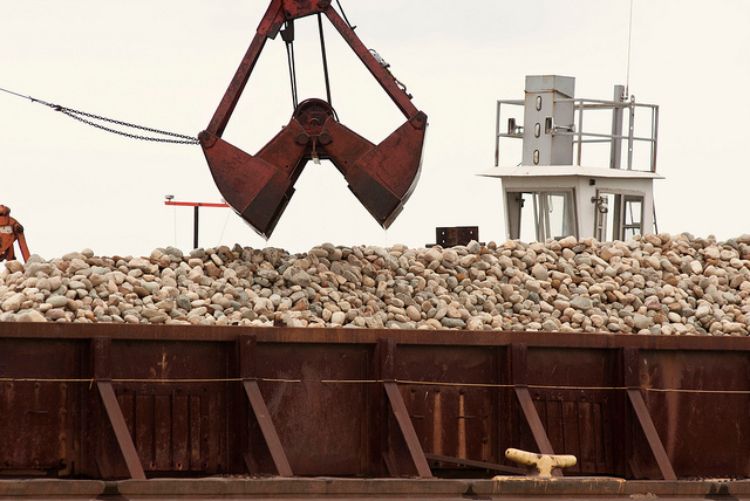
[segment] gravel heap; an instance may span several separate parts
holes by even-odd
[[[89,249],[48,261],[34,255],[26,265],[13,260],[0,275],[0,321],[112,322],[125,323],[319,327],[358,327],[363,328],[574,331],[678,335],[723,335],[746,336],[750,330],[750,234],[724,242],[683,235],[647,235],[628,242],[601,243],[589,238],[579,241],[572,237],[544,243],[509,242],[484,246],[474,242],[465,247],[413,249],[398,245],[388,249],[370,246],[348,248],[324,244],[304,254],[291,254],[276,248],[255,249],[236,246],[193,250],[188,256],[173,247],[154,250],[149,257],[98,257]]]

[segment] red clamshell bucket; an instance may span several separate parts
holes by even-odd
[[[428,117],[412,104],[409,96],[389,71],[363,44],[328,1],[311,2],[307,0],[273,0],[237,72],[207,129],[198,136],[216,184],[227,203],[261,235],[269,238],[294,192],[294,185],[308,160],[329,159],[347,180],[350,189],[381,226],[388,228],[398,215],[411,194],[419,176]],[[328,18],[406,117],[407,121],[377,146],[339,122],[329,102],[319,99],[308,99],[297,106],[289,123],[256,154],[251,155],[225,141],[221,137],[267,39],[275,37],[283,24],[313,14],[322,14]]]

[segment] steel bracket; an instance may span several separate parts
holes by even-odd
[[[282,477],[292,477],[293,473],[285,451],[282,445],[269,411],[261,392],[256,376],[255,366],[256,338],[251,335],[242,335],[238,337],[239,355],[239,371],[245,393],[248,398],[252,411],[257,421],[266,444],[270,453],[278,475]]]
[[[527,349],[526,345],[520,344],[511,344],[511,382],[515,386],[514,391],[518,400],[527,423],[531,431],[540,453],[552,455],[555,454],[550,441],[535,406],[527,385]]]
[[[641,430],[644,434],[657,465],[664,480],[677,480],[676,474],[662,442],[656,429],[640,389],[639,372],[639,350],[634,348],[623,348],[622,353],[624,376],[624,383],[629,401],[634,411]]]
[[[146,476],[131,435],[127,427],[122,410],[117,400],[111,381],[111,338],[94,338],[92,342],[94,373],[97,389],[105,409],[110,424],[114,432],[117,443],[131,478],[135,480],[145,480]]]
[[[396,344],[392,339],[384,340],[380,339],[378,343],[382,356],[381,361],[381,377],[388,402],[408,449],[410,457],[419,478],[433,478],[426,456],[418,438],[401,393],[395,378],[395,358]]]

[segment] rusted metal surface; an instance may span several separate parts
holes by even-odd
[[[553,449],[540,418],[531,398],[528,388],[516,388],[515,392],[521,406],[525,418],[530,428],[536,444],[536,450],[543,454],[554,454]]]
[[[481,461],[472,460],[434,454],[425,454],[425,457],[430,461],[438,463],[453,464],[462,466],[466,466],[483,470],[492,471],[508,474],[521,475],[526,475],[528,471],[524,468],[514,467]]]
[[[461,227],[436,227],[436,244],[432,245],[439,245],[443,247],[450,247],[462,245],[468,245],[472,240],[479,241],[479,228],[476,226],[465,226]]]
[[[24,261],[28,261],[30,254],[26,241],[23,226],[10,216],[11,209],[6,206],[0,204],[0,261],[6,260],[10,261],[16,259],[14,245],[17,242]]]
[[[322,384],[322,380],[357,380],[370,378],[369,353],[365,346],[270,343],[259,343],[256,355],[259,383],[292,469],[296,475],[325,475],[337,470],[339,475],[361,475],[367,471],[371,462],[367,457],[371,438],[368,434],[371,404],[368,399],[368,386],[355,384]],[[252,445],[261,442],[262,437],[258,430],[250,429],[249,452],[257,464],[259,473],[273,472],[273,465],[268,462],[265,450]],[[287,382],[270,380],[281,379]]]
[[[644,400],[639,387],[638,366],[640,359],[638,351],[632,348],[625,348],[622,353],[624,361],[625,377],[624,377],[628,399],[632,406],[641,429],[653,454],[663,479],[668,480],[676,480],[674,469],[666,452]]]
[[[294,476],[285,453],[280,441],[269,412],[256,381],[244,381],[243,384],[252,408],[270,453],[279,476],[286,477]]]
[[[73,474],[72,465],[77,462],[81,436],[78,427],[82,419],[80,402],[85,391],[83,385],[67,383],[45,384],[38,382],[24,382],[2,381],[0,387],[0,470],[21,475],[30,473],[67,476]],[[49,339],[42,343],[34,339],[0,339],[0,376],[24,374],[32,378],[49,377],[62,379],[79,376],[82,369],[80,357],[83,351],[83,343],[79,341]]]
[[[90,499],[119,501],[153,499],[265,499],[284,500],[317,499],[357,500],[362,499],[435,499],[439,500],[494,499],[510,500],[549,499],[584,499],[588,500],[609,499],[665,499],[750,500],[750,483],[743,481],[706,480],[702,481],[626,481],[622,479],[602,477],[586,477],[543,480],[525,477],[501,477],[497,480],[393,479],[293,479],[271,478],[242,479],[232,478],[188,479],[160,479],[144,481],[127,480],[112,482],[81,480],[0,480],[0,499],[32,499],[36,501],[67,499]]]
[[[239,370],[245,392],[247,396],[256,422],[260,430],[263,440],[273,462],[275,473],[283,477],[292,477],[293,473],[284,449],[280,441],[278,433],[258,383],[255,378],[257,371],[257,344],[254,337],[242,335],[238,338],[237,342],[239,358]],[[256,469],[255,463],[250,453],[243,454],[250,473],[254,473]]]
[[[111,340],[107,338],[92,339],[92,349],[95,383],[109,423],[115,436],[119,450],[125,463],[130,478],[138,480],[145,479],[145,474],[130,432],[126,424],[124,416],[111,382],[111,371],[112,367],[111,352]]]
[[[691,472],[693,476],[723,477],[727,475],[722,472],[735,470],[733,465],[745,465],[745,470],[750,469],[750,436],[744,425],[750,413],[750,401],[745,393],[711,393],[712,390],[730,388],[740,391],[750,391],[750,356],[746,353],[722,353],[720,357],[713,350],[682,352],[642,351],[638,376],[644,399],[672,464],[678,477],[686,475],[682,472]],[[665,393],[647,390],[674,386],[696,388],[705,391],[693,393]],[[701,454],[695,454],[696,447],[701,447]]]
[[[119,479],[144,476],[149,477],[230,474],[317,476],[491,476],[498,467],[514,468],[503,456],[507,447],[575,455],[579,462],[566,475],[612,475],[630,479],[695,478],[703,477],[746,478],[750,475],[750,338],[674,338],[628,335],[541,333],[408,332],[330,329],[269,329],[8,323],[0,327],[0,475]]]
[[[306,0],[272,0],[247,52],[206,130],[198,136],[216,184],[225,200],[262,236],[269,238],[293,195],[295,182],[309,160],[329,159],[347,180],[350,189],[382,227],[387,228],[399,214],[412,192],[419,176],[427,120],[427,116],[413,105],[409,96],[385,65],[381,64],[359,39],[349,25],[339,15],[328,0],[317,2]],[[247,153],[222,139],[222,135],[267,40],[276,36],[283,24],[287,23],[290,40],[293,44],[293,20],[315,14],[325,15],[405,116],[407,121],[377,146],[340,123],[330,101],[311,99],[296,104],[296,84],[293,84],[295,109],[289,123],[255,155]]]
[[[532,434],[536,447],[534,449],[543,454],[554,454],[554,450],[539,416],[538,410],[534,405],[528,387],[528,370],[527,349],[525,345],[516,344],[511,347],[511,365],[512,381],[516,386],[514,390],[524,416],[526,422]]]
[[[676,475],[656,429],[651,418],[639,389],[627,389],[628,397],[634,409],[640,425],[643,430],[650,447],[653,453],[662,476],[666,480],[676,480]]]
[[[101,381],[96,383],[109,420],[114,432],[119,448],[123,455],[130,477],[136,480],[145,479],[145,475],[131,436],[116,397],[111,383]]]
[[[410,456],[420,478],[432,478],[432,474],[417,436],[407,409],[404,403],[403,398],[395,382],[385,382],[384,387],[400,429],[408,447]]]
[[[529,346],[526,350],[526,383],[544,429],[555,453],[572,453],[579,459],[578,464],[568,470],[571,474],[594,474],[605,471],[624,476],[625,470],[616,468],[615,459],[621,455],[616,453],[615,448],[626,443],[619,430],[626,423],[617,424],[614,416],[628,412],[627,407],[622,406],[622,410],[615,410],[618,392],[606,390],[607,387],[622,386],[617,379],[618,373],[618,350],[590,350],[573,347],[563,350],[555,348],[533,348]],[[515,429],[520,439],[518,445],[521,449],[530,450],[538,445],[532,434],[528,432],[523,419],[520,415],[515,421]],[[585,392],[574,387],[600,387],[605,389],[588,388]],[[545,389],[538,386],[556,386]]]

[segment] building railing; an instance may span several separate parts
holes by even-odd
[[[545,126],[545,134],[572,136],[575,149],[574,165],[580,166],[583,158],[583,145],[595,143],[611,143],[609,168],[621,169],[622,144],[625,140],[627,149],[627,163],[625,169],[656,173],[659,114],[659,105],[637,103],[632,96],[628,101],[611,101],[583,98],[557,99],[556,103],[573,102],[577,121],[571,125],[557,126],[549,120]],[[525,100],[497,100],[495,155],[495,167],[500,165],[500,140],[504,138],[523,139],[524,126],[516,124],[515,118],[508,118],[506,132],[501,132],[501,118],[502,106],[525,106]],[[583,129],[584,111],[612,110],[612,133],[588,132]],[[646,137],[635,135],[635,117],[637,107],[650,111],[650,135]],[[650,148],[648,169],[634,169],[634,148],[636,143],[648,143]],[[626,132],[623,132],[623,116],[626,109],[628,118]]]

